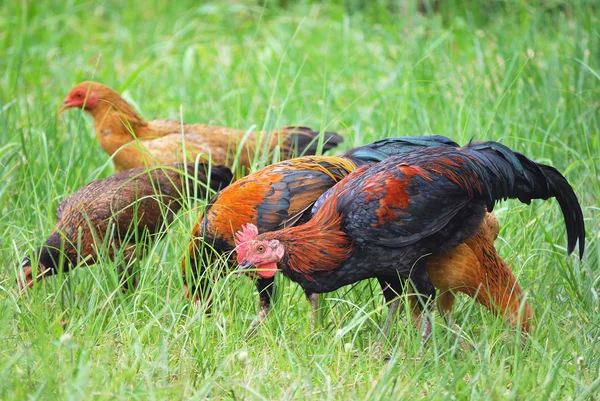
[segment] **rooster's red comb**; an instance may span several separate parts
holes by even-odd
[[[245,257],[247,246],[246,242],[250,241],[256,238],[258,234],[258,228],[253,224],[249,223],[241,227],[243,228],[235,233],[235,238],[237,261],[238,263],[242,263],[242,262]]]
[[[235,240],[236,246],[238,246],[244,243],[255,239],[258,235],[258,230],[256,226],[251,223],[242,226],[242,229],[236,232],[235,236]]]

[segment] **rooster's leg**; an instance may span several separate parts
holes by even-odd
[[[311,328],[314,332],[318,320],[319,302],[319,294],[317,293],[313,293],[305,292],[305,294],[308,300],[311,305],[312,312],[311,315]]]
[[[419,306],[422,313],[422,323],[421,327],[422,339],[422,345],[424,345],[431,333],[432,328],[431,317],[431,313],[435,298],[436,291],[426,270],[425,265],[425,260],[423,258],[413,266],[413,271],[410,277],[419,301]]]
[[[220,257],[211,249],[204,248],[203,244],[197,237],[190,246],[190,252],[189,259],[185,256],[181,262],[183,284],[185,297],[196,305],[201,305],[204,309],[206,314],[210,315],[212,311],[212,291],[211,286],[213,282],[214,278],[211,270],[206,269],[207,266],[222,266],[215,263]],[[219,273],[219,269],[214,273]]]
[[[400,298],[396,298],[396,299],[392,301],[389,305],[388,313],[384,322],[382,329],[382,341],[387,338],[391,329],[392,323],[394,322],[400,303]]]
[[[382,289],[386,302],[389,306],[388,313],[382,327],[382,340],[388,337],[388,335],[397,313],[400,303],[400,298],[399,298],[403,291],[401,279],[397,276],[390,275],[392,276],[377,277],[379,283]]]
[[[266,318],[270,310],[270,304],[274,289],[274,278],[264,279],[261,278],[256,281],[256,287],[259,293],[259,310],[257,318],[252,321],[250,325],[249,332],[249,336],[254,335],[256,331],[257,326]]]

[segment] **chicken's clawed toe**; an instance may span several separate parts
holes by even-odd
[[[449,326],[448,326],[454,338],[459,341],[460,347],[463,351],[470,351],[473,349],[467,342],[464,336],[462,335],[463,331],[461,327],[455,323],[452,322]]]
[[[381,340],[374,343],[369,349],[367,354],[369,358],[380,360],[389,361],[392,355],[392,351],[388,350],[386,352],[384,341]]]

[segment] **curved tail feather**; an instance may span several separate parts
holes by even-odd
[[[479,177],[485,179],[477,183],[485,187],[483,192],[489,211],[497,199],[516,198],[525,203],[529,203],[533,199],[541,199],[545,200],[551,197],[555,197],[559,203],[564,217],[568,238],[568,245],[567,249],[569,254],[575,249],[575,245],[579,242],[579,257],[583,257],[585,246],[585,224],[582,211],[576,195],[571,186],[563,175],[553,167],[537,163],[499,143],[493,142],[484,142],[480,143],[470,143],[465,148],[470,156],[478,161],[479,166],[486,169],[486,173]]]
[[[562,174],[553,167],[545,165],[539,165],[541,169],[546,176],[549,183],[550,189],[558,201],[565,220],[568,236],[568,247],[567,249],[569,254],[575,249],[575,245],[578,241],[579,247],[579,254],[580,260],[583,256],[585,247],[585,228],[583,214],[576,195],[571,186]]]

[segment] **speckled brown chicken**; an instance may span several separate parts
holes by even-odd
[[[76,85],[68,94],[61,107],[61,111],[71,108],[81,108],[94,118],[96,136],[104,150],[112,156],[116,171],[147,165],[158,165],[182,161],[192,161],[200,154],[202,162],[210,160],[214,164],[233,166],[235,161],[237,165],[249,169],[256,155],[268,154],[270,156],[275,149],[280,149],[280,159],[286,159],[300,154],[313,155],[318,151],[319,133],[306,127],[286,127],[268,133],[233,129],[225,127],[197,124],[182,124],[178,121],[170,120],[145,121],[117,92],[102,84],[88,81]],[[344,140],[335,133],[325,132],[323,136],[323,151],[329,150]]]
[[[102,248],[105,238],[109,236],[108,255],[111,259],[122,251],[124,261],[129,262],[133,256],[142,256],[152,241],[161,237],[174,216],[180,209],[187,193],[196,198],[205,199],[210,196],[208,188],[214,192],[228,185],[232,179],[232,174],[228,167],[189,163],[176,163],[169,165],[148,169],[143,167],[131,169],[85,185],[61,202],[57,208],[57,225],[42,246],[36,249],[35,256],[24,260],[22,275],[18,280],[21,289],[32,286],[36,282],[61,270],[66,271],[79,265],[94,265],[98,260],[97,248]],[[31,259],[38,262],[38,269],[33,268]]]

